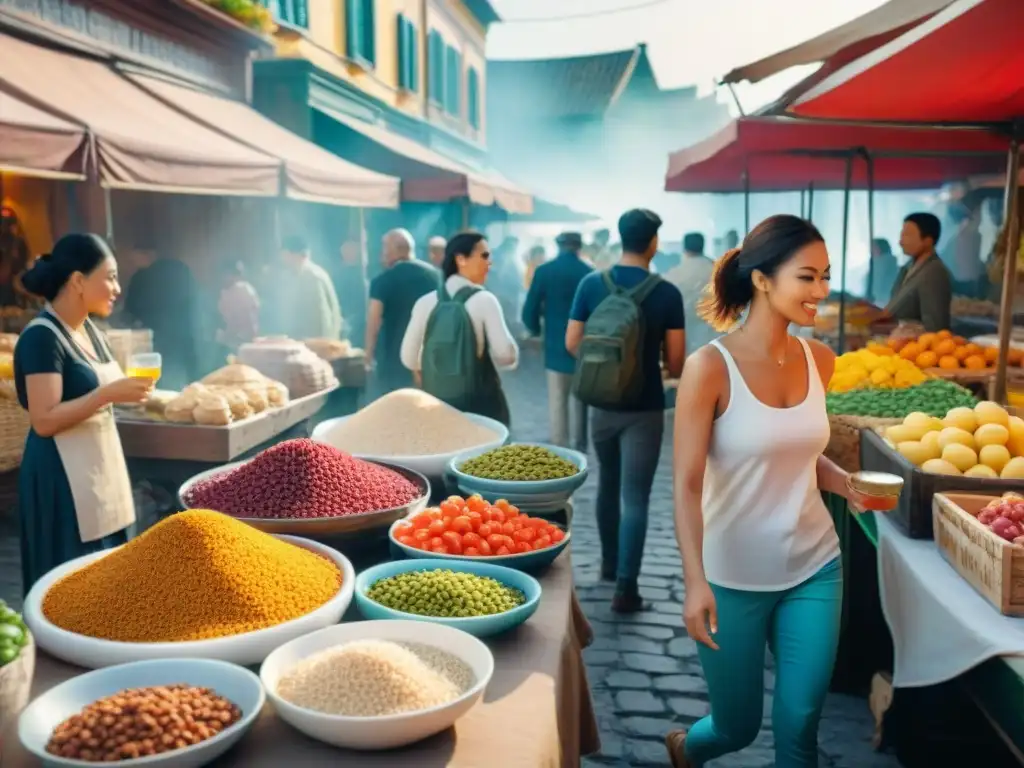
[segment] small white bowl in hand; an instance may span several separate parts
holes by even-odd
[[[436,624],[406,620],[381,620],[347,623],[328,627],[288,642],[270,654],[261,667],[260,676],[269,698],[278,714],[284,721],[311,738],[339,747],[361,750],[386,750],[412,744],[449,728],[481,699],[493,674],[494,662],[490,649],[478,639],[460,630]],[[294,665],[319,652],[356,640],[378,640],[429,645],[445,651],[464,661],[472,670],[474,682],[470,689],[452,702],[426,709],[379,717],[356,717],[328,714],[291,704],[277,694],[279,679]]]

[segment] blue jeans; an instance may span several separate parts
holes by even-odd
[[[762,723],[765,646],[770,646],[776,662],[772,717],[777,768],[813,768],[818,765],[817,729],[832,673],[839,637],[843,588],[841,559],[836,558],[803,583],[783,591],[760,592],[729,589],[711,585],[717,603],[718,631],[714,637],[719,651],[698,644],[698,651],[708,686],[712,714],[698,721],[688,733],[685,744],[686,756],[695,766],[747,747],[757,736]]]
[[[591,435],[599,466],[596,513],[604,565],[615,568],[618,583],[634,585],[639,575],[647,531],[650,494],[660,456],[664,423],[664,411],[622,412],[591,408]]]

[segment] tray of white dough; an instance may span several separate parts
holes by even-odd
[[[312,438],[361,458],[382,461],[406,467],[428,477],[443,477],[448,463],[453,457],[470,449],[499,447],[507,442],[509,435],[507,427],[493,419],[460,411],[418,389],[401,389],[383,396],[352,415],[323,421],[314,428]]]

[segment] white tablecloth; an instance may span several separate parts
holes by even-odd
[[[918,540],[907,537],[881,514],[876,514],[879,536],[878,555],[879,585],[882,608],[894,641],[894,667],[893,682],[896,687],[915,687],[932,685],[950,680],[995,656],[1024,656],[1024,619],[1004,617],[945,561],[932,540]]]

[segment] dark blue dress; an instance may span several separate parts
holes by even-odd
[[[118,546],[126,542],[128,529],[92,542],[82,543],[71,489],[53,437],[41,437],[31,430],[28,436],[20,470],[18,503],[21,538],[22,583],[24,595],[38,579],[57,566],[83,555]],[[61,375],[63,384],[62,402],[73,400],[94,390],[100,385],[96,373],[73,342],[58,319],[44,311],[40,316],[49,319],[64,335],[73,352],[60,342],[51,329],[41,326],[29,327],[20,336],[14,355],[15,380],[19,401],[27,409],[26,377],[35,374],[56,373]],[[90,324],[85,326],[101,363],[111,361],[109,349]]]

